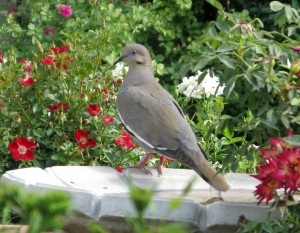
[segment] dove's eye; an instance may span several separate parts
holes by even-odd
[[[137,53],[135,49],[133,52],[132,50],[132,54],[135,55]]]

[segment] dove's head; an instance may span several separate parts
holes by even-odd
[[[114,65],[121,61],[124,61],[128,63],[129,68],[135,66],[140,66],[142,65],[151,67],[151,58],[148,51],[143,45],[139,44],[129,44],[125,46],[122,51],[122,56],[117,59],[114,63]]]

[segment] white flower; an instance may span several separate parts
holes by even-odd
[[[211,77],[208,71],[207,75],[204,78],[201,83],[197,83],[199,78],[202,73],[201,71],[198,71],[196,76],[192,76],[188,78],[186,77],[183,78],[183,82],[177,86],[177,88],[178,92],[182,93],[186,96],[189,97],[202,99],[204,95],[208,98],[211,95],[215,95],[217,96],[223,94],[224,89],[225,85],[221,86],[219,82],[219,78],[215,76],[211,71],[212,75]]]
[[[124,72],[127,72],[129,68],[126,66],[125,68],[123,63],[118,63],[116,66],[116,67],[112,72],[113,77],[119,78],[123,78],[124,74]]]

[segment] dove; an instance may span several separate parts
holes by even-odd
[[[116,104],[120,119],[137,144],[145,150],[146,155],[136,167],[142,168],[147,172],[145,164],[152,156],[154,152],[160,154],[160,162],[158,166],[158,170],[160,174],[164,157],[168,157],[188,166],[194,170],[204,180],[217,190],[221,191],[225,191],[229,189],[229,185],[222,175],[218,174],[214,168],[210,165],[204,152],[198,144],[198,140],[192,129],[187,121],[181,108],[175,99],[158,82],[155,78],[152,68],[152,63],[150,55],[147,49],[143,45],[137,44],[127,44],[122,51],[122,55],[114,63],[114,65],[122,61],[127,63],[129,68],[116,99]]]

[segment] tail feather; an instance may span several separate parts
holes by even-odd
[[[208,183],[213,187],[221,191],[226,191],[230,188],[228,184],[224,178],[214,170],[208,161],[206,156],[203,150],[199,147],[201,149],[196,151],[189,150],[185,147],[181,147],[176,150],[160,150],[156,149],[156,152],[160,154],[174,159],[180,162],[189,166],[190,167]]]
[[[219,190],[220,191],[227,191],[230,187],[229,185],[222,175],[218,174],[215,169],[214,170],[208,161],[207,161],[203,155],[200,155],[199,157],[198,155],[196,161],[194,161],[194,165],[192,167],[203,179],[213,187]]]

